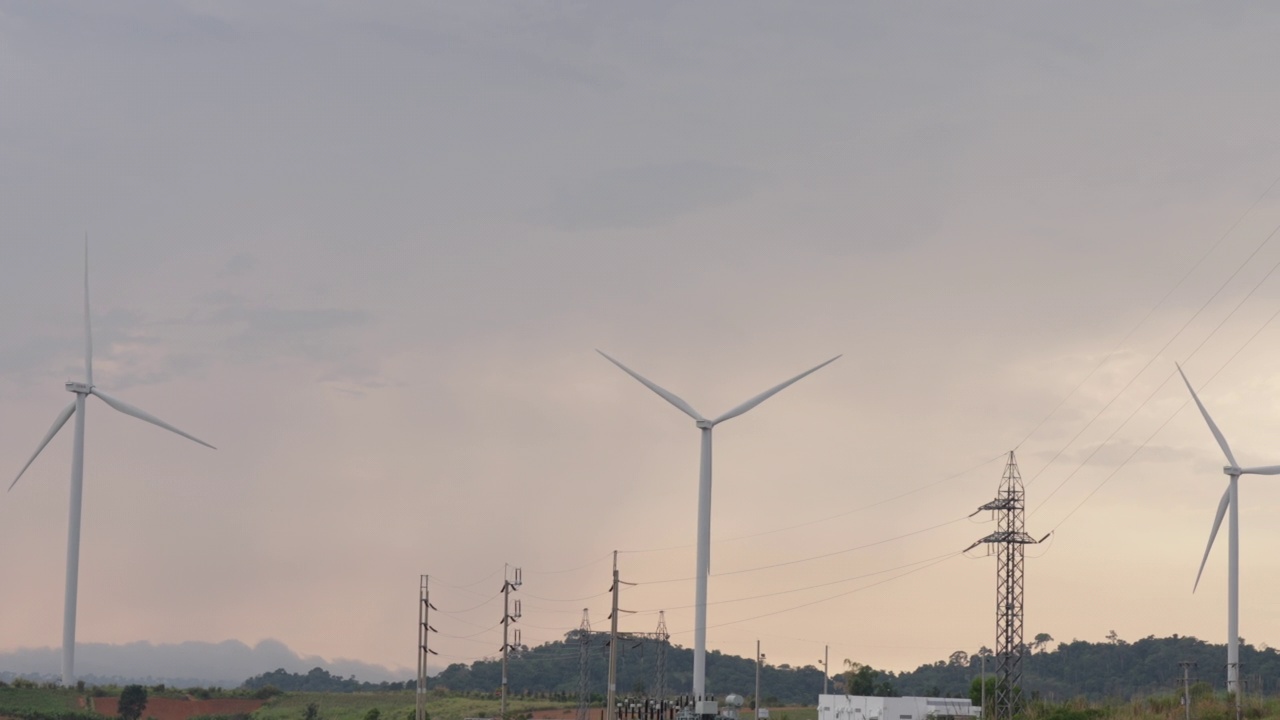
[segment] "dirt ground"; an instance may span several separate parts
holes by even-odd
[[[186,720],[191,717],[202,715],[227,715],[253,712],[263,705],[265,701],[245,698],[227,698],[204,700],[192,700],[150,697],[143,713],[143,718],[154,718],[158,720]],[[93,705],[97,713],[113,717],[118,715],[118,698],[94,698]]]

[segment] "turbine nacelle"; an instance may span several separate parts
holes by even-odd
[[[69,392],[86,395],[92,393],[93,386],[89,384],[75,381],[69,381],[65,383],[65,389]]]

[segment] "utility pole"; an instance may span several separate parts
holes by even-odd
[[[1191,701],[1189,692],[1190,680],[1189,672],[1191,668],[1196,666],[1196,662],[1187,661],[1183,661],[1178,664],[1183,669],[1183,685],[1184,687],[1183,702],[1185,713],[1185,720],[1191,720]]]
[[[428,575],[420,575],[420,590],[418,646],[418,669],[416,703],[416,720],[426,720],[427,667],[428,656],[438,654],[428,648],[428,641],[429,633],[438,631],[429,625],[429,610],[436,610],[429,600]]]
[[[517,599],[512,609],[510,598],[510,593],[517,590],[522,584],[522,573],[521,568],[514,568],[514,578],[508,578],[509,573],[504,564],[504,583],[502,590],[504,601],[502,662],[501,693],[500,715],[502,720],[506,720],[507,714],[508,670],[508,654],[512,646],[509,641],[509,625],[521,618],[521,601]],[[520,645],[520,629],[515,629],[515,644]]]
[[[619,606],[620,585],[634,585],[634,583],[625,583],[620,581],[617,563],[617,553],[615,549],[613,555],[612,588],[612,610],[610,616],[611,624],[610,647],[608,678],[606,720],[616,720],[616,670],[618,639],[618,616],[620,612],[634,612],[632,611],[620,611]]]
[[[997,531],[973,543],[966,551],[984,543],[997,548],[997,639],[998,677],[995,701],[995,720],[1011,720],[1021,713],[1024,703],[1022,691],[1024,553],[1026,545],[1043,542],[1049,535],[1037,540],[1025,533],[1025,491],[1014,453],[1010,451],[996,499],[980,507],[974,514],[986,510],[996,513],[998,521]]]
[[[656,686],[657,708],[662,709],[665,695],[666,667],[666,658],[670,636],[665,621],[665,611],[660,611],[655,636],[659,644],[656,665]]]
[[[981,712],[985,720],[986,706],[986,695],[985,672],[985,654],[980,654],[981,662],[981,691],[980,695],[981,701]]]
[[[824,656],[821,662],[823,669],[823,695],[828,694],[829,662],[829,646],[824,644]]]
[[[760,648],[760,641],[757,640],[756,670],[755,687],[755,716],[757,720],[761,720],[761,668],[765,657]]]

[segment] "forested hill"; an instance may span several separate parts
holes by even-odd
[[[1125,698],[1170,692],[1181,684],[1182,672],[1179,663],[1185,661],[1196,663],[1190,678],[1206,683],[1216,691],[1225,691],[1226,644],[1210,644],[1192,637],[1146,638],[1129,643],[1113,634],[1107,642],[1093,643],[1075,640],[1069,643],[1058,643],[1051,651],[1054,641],[1046,635],[1038,636],[1041,641],[1029,648],[1024,658],[1024,689],[1047,698],[1061,700],[1084,696],[1094,699],[1113,697]],[[980,657],[958,651],[949,658],[898,676],[893,682],[901,694],[924,694],[933,689],[956,694],[979,673]],[[1253,693],[1263,690],[1273,695],[1280,688],[1280,654],[1273,648],[1258,649],[1242,642],[1240,649],[1241,672],[1246,692]],[[992,658],[987,658],[987,671],[992,672],[995,664]]]
[[[1146,638],[1130,643],[1113,635],[1108,641],[1096,643],[1081,641],[1055,644],[1048,635],[1040,635],[1024,657],[1024,689],[1051,699],[1121,697],[1170,692],[1181,679],[1180,661],[1197,662],[1193,676],[1219,690],[1225,689],[1225,645],[1207,643],[1191,637]],[[978,652],[955,651],[948,658],[901,674],[868,669],[852,679],[858,694],[967,696],[971,681],[979,675],[981,662]],[[581,646],[574,632],[561,641],[514,653],[509,661],[509,688],[514,693],[562,693],[574,696],[578,690]],[[814,704],[822,688],[822,671],[814,666],[767,665],[762,672],[762,694],[769,704]],[[633,641],[619,647],[618,692],[638,693],[657,689],[658,648],[654,642]],[[749,697],[754,693],[755,660],[711,651],[707,658],[707,691],[721,696],[734,691]],[[501,668],[498,659],[451,665],[432,680],[432,685],[458,691],[493,691],[500,686]],[[1241,644],[1242,673],[1249,692],[1280,687],[1280,652]],[[671,645],[665,657],[665,693],[686,692],[691,684],[693,650]],[[604,694],[607,669],[607,635],[592,633],[589,655],[588,689],[593,694]],[[836,673],[831,692],[844,692],[845,676]],[[843,659],[832,658],[832,670],[843,669]],[[996,664],[988,657],[987,672],[994,673]]]
[[[567,635],[565,641],[549,643],[533,648],[522,648],[510,655],[508,671],[509,691],[515,693],[560,693],[576,697],[579,689],[582,647],[576,630]],[[657,693],[661,655],[659,644],[650,640],[623,640],[618,644],[617,687],[620,694]],[[814,704],[823,684],[822,672],[815,667],[794,668],[783,665],[765,667],[762,673],[762,695],[773,699],[770,704]],[[748,695],[754,691],[755,661],[710,650],[707,655],[707,692],[721,697],[732,692]],[[501,661],[497,659],[450,665],[430,681],[433,687],[444,687],[454,691],[493,691],[501,686]],[[692,683],[693,651],[672,644],[665,652],[665,696],[687,693]],[[602,696],[606,690],[608,661],[608,634],[592,632],[588,646],[588,693]]]

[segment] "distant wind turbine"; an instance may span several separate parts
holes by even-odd
[[[61,411],[31,457],[19,472],[9,487],[10,491],[37,457],[72,415],[76,415],[72,456],[64,614],[62,666],[62,682],[68,686],[74,684],[74,662],[76,613],[84,455],[84,437],[86,398],[92,394],[115,410],[163,428],[207,447],[213,446],[168,424],[148,413],[102,392],[94,386],[92,370],[92,342],[90,320],[88,274],[88,242],[86,238],[85,246],[84,295],[85,337],[85,382],[68,381],[64,386],[75,395],[75,400]]]
[[[1223,471],[1229,478],[1229,484],[1220,502],[1193,590],[1197,588],[1215,538],[1226,512],[1230,510],[1228,533],[1228,596],[1227,689],[1239,698],[1239,639],[1238,620],[1239,598],[1239,554],[1238,481],[1241,474],[1274,475],[1280,474],[1280,465],[1240,468],[1226,440],[1195,392],[1180,366],[1178,370],[1217,442],[1230,464],[1224,467]]]
[[[715,425],[743,414],[794,383],[840,358],[838,355],[744,402],[714,419],[706,419],[682,399],[645,378],[598,349],[601,355],[642,384],[695,420],[695,425],[701,430],[701,450],[697,542],[693,684],[692,691],[695,702],[703,700],[705,693],[705,660],[707,581],[709,571],[712,470],[712,430]]]

